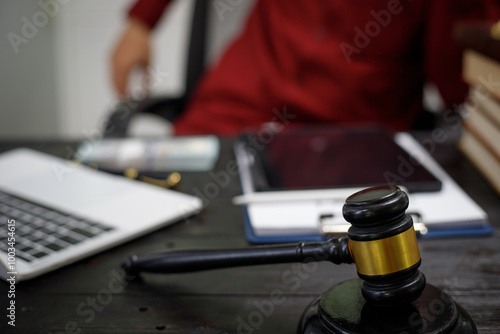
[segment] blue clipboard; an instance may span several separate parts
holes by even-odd
[[[250,220],[246,206],[242,207],[244,222],[244,229],[246,238],[250,243],[255,244],[291,243],[296,242],[325,241],[332,237],[332,236],[319,233],[319,230],[317,234],[305,234],[301,235],[284,233],[279,235],[260,235],[256,234]],[[433,227],[427,230],[427,233],[417,235],[419,239],[433,239],[459,237],[480,237],[491,236],[494,232],[492,225],[486,221],[479,221],[469,227],[455,228],[441,228]]]
[[[422,239],[457,237],[484,236],[492,235],[494,231],[485,212],[444,170],[430,155],[410,134],[402,132],[395,135],[394,139],[396,143],[412,155],[418,162],[424,166],[442,182],[442,189],[438,192],[421,192],[409,193],[410,205],[407,212],[421,216],[423,223],[427,229],[427,233],[418,235]],[[254,192],[251,186],[251,174],[243,167],[248,160],[236,149],[235,151],[240,172],[240,179],[244,196],[250,193],[255,199],[259,196],[264,196],[267,207],[264,214],[255,215],[256,210],[263,212],[259,206],[259,201],[242,203],[246,237],[250,243],[275,243],[288,242],[315,241],[328,239],[328,234],[322,234],[319,225],[316,234],[316,226],[318,214],[324,212],[316,212],[308,217],[304,234],[297,230],[291,234],[287,225],[276,221],[276,217],[282,217],[284,213],[288,214],[288,219],[297,219],[292,226],[302,225],[302,216],[298,216],[301,209],[289,204],[283,211],[286,196],[285,192],[260,193]],[[335,207],[333,213],[339,223],[342,216],[341,208]],[[307,201],[319,201],[318,197],[308,198],[303,199]],[[276,203],[269,212],[269,203]]]

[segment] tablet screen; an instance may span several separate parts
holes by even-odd
[[[244,142],[248,154],[253,156],[250,173],[255,191],[290,190],[353,187],[366,187],[384,184],[393,184],[403,186],[410,192],[429,191],[437,191],[441,189],[441,182],[422,166],[404,150],[396,144],[391,134],[380,129],[334,130],[314,130],[310,129],[277,134],[265,144],[256,144],[256,135],[249,134],[241,136],[239,140]]]

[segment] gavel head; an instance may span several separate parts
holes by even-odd
[[[347,198],[343,210],[344,218],[352,224],[348,232],[350,252],[357,267],[358,276],[364,280],[362,291],[364,298],[373,305],[384,306],[392,306],[413,301],[419,297],[425,287],[426,282],[424,276],[418,269],[421,263],[420,255],[411,217],[405,213],[409,202],[406,193],[396,186],[379,186],[366,189],[356,193]]]

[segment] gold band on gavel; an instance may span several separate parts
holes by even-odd
[[[416,264],[420,260],[420,256],[415,232],[413,226],[404,232],[387,238],[377,240],[365,241],[361,241],[349,240],[351,253],[357,268],[358,273],[369,276],[374,275],[383,275],[397,272],[410,267]]]

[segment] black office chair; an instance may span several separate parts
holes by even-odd
[[[185,82],[185,91],[182,96],[174,97],[163,97],[149,98],[138,101],[130,101],[121,103],[112,110],[109,117],[105,123],[105,137],[126,137],[132,118],[139,114],[145,113],[157,115],[166,120],[171,122],[182,113],[193,90],[201,76],[205,68],[206,48],[206,37],[208,8],[209,2],[205,0],[195,0],[190,34],[187,55]]]

